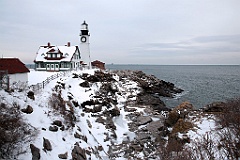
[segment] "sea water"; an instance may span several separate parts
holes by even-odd
[[[222,101],[227,101],[228,99],[239,98],[240,96],[240,65],[106,65],[106,68],[112,70],[140,70],[148,74],[153,75],[162,80],[174,83],[176,87],[178,87],[184,90],[184,92],[180,94],[176,94],[174,98],[167,98],[161,97],[167,106],[171,108],[176,106],[180,104],[181,102],[188,101],[194,105],[194,107],[199,108],[203,107],[213,102]]]

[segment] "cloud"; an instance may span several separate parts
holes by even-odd
[[[39,46],[50,42],[54,45],[63,45],[69,41],[74,45],[79,45],[79,32],[82,21],[86,20],[89,25],[91,35],[90,40],[92,57],[103,61],[107,63],[146,63],[151,64],[162,60],[166,63],[172,63],[173,59],[183,61],[183,58],[188,59],[192,59],[206,56],[206,54],[217,55],[215,54],[239,53],[240,31],[240,11],[239,9],[240,1],[236,0],[221,1],[217,0],[199,0],[195,1],[183,0],[173,0],[169,1],[161,0],[154,0],[150,2],[143,0],[122,1],[120,0],[110,1],[106,0],[96,1],[69,0],[65,1],[61,0],[41,1],[23,0],[20,2],[16,0],[1,0],[0,3],[0,54],[5,56],[16,55],[26,63],[32,63],[36,52]],[[236,58],[231,60],[235,63]],[[220,63],[224,63],[223,59]]]
[[[175,42],[154,43],[147,43],[136,47],[132,49],[132,51],[137,52],[141,50],[148,51],[176,51],[193,52],[208,51],[209,53],[216,52],[240,52],[240,44],[239,46],[240,40],[240,35],[221,35],[217,36],[207,36],[197,37],[189,39],[183,41]]]

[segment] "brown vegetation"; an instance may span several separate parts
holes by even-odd
[[[24,123],[22,118],[19,105],[15,103],[11,106],[0,102],[0,159],[8,159],[13,157],[13,156],[18,154],[23,151],[21,146],[21,142],[23,142],[27,136],[31,134],[28,125]]]

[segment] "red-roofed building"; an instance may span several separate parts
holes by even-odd
[[[7,71],[9,78],[9,83],[12,84],[15,82],[27,82],[28,80],[28,72],[30,72],[28,68],[26,67],[24,63],[23,63],[17,58],[0,58],[0,70],[3,71]]]
[[[102,62],[98,60],[96,60],[92,62],[91,61],[91,65],[100,69],[105,70],[105,63]]]

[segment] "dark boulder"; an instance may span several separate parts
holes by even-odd
[[[50,125],[49,130],[53,132],[57,132],[58,131],[58,127],[54,125],[55,126],[51,126]]]
[[[100,103],[96,100],[91,99],[89,100],[88,100],[82,103],[81,106],[81,107],[85,107],[87,105],[91,106],[92,105],[98,104]]]
[[[100,104],[96,105],[95,105],[92,110],[93,113],[101,112],[102,110],[102,105]]]
[[[142,94],[138,94],[137,97],[136,103],[140,105],[147,105],[151,106],[154,110],[159,111],[157,112],[169,110],[161,99],[157,96],[151,94],[141,93]]]
[[[27,94],[27,97],[33,100],[35,100],[34,93],[33,91],[29,91]]]
[[[139,116],[138,118],[137,116],[137,121],[138,125],[144,125],[151,122],[152,120],[150,116]]]
[[[58,127],[62,127],[62,121],[58,120],[55,120],[55,122],[54,120],[52,124],[58,126]]]
[[[58,157],[61,159],[67,159],[68,157],[68,152],[63,153],[65,154],[58,154]]]
[[[49,151],[53,150],[52,149],[52,148],[51,144],[49,140],[43,137],[43,144],[44,150]]]
[[[146,127],[147,130],[153,134],[159,132],[160,131],[165,127],[163,121],[161,120],[157,120],[159,121],[153,121],[149,123]]]
[[[28,104],[27,108],[23,109],[21,109],[22,112],[27,114],[31,114],[33,112],[33,108],[29,105]]]
[[[109,113],[114,117],[115,116],[119,116],[120,115],[120,111],[118,107],[117,109],[116,105],[113,109],[109,110]]]
[[[40,149],[36,147],[32,144],[30,144],[30,147],[32,155],[32,160],[39,160],[40,158]]]
[[[72,160],[86,160],[86,154],[85,150],[80,147],[79,145],[75,145],[73,149],[71,154],[72,156]]]
[[[79,84],[81,87],[88,88],[90,87],[90,85],[88,81],[85,81]]]
[[[223,102],[214,102],[210,104],[205,106],[203,109],[203,111],[208,112],[222,112],[223,111],[226,104]]]

